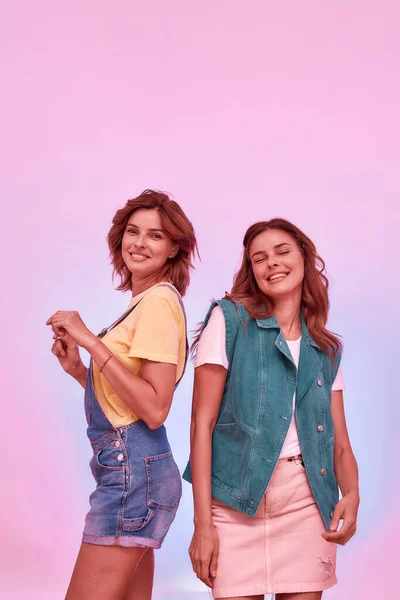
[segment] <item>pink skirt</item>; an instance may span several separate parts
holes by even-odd
[[[309,486],[305,470],[299,461],[280,459],[255,517],[243,514],[214,499],[212,507],[213,521],[219,536],[220,544],[217,571],[213,587],[213,595],[215,599],[239,596],[320,591],[327,589],[336,583],[336,544],[329,543],[320,536],[326,530],[323,521]]]

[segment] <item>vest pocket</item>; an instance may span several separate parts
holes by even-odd
[[[147,492],[148,507],[170,511],[174,510],[179,502],[182,494],[182,486],[180,473],[171,453],[171,451],[164,454],[145,458],[145,462],[148,488]]]
[[[250,434],[236,423],[228,424],[216,424],[213,435],[212,450],[212,475],[222,483],[239,493],[242,486],[242,481],[247,475],[247,470],[250,453],[251,438]]]

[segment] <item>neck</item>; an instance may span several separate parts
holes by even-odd
[[[274,312],[276,318],[285,338],[289,340],[297,340],[301,335],[302,331],[300,315],[301,297],[301,293],[299,294],[294,294],[287,298],[275,301]]]
[[[159,283],[164,282],[164,280],[159,278],[154,275],[139,279],[134,279],[132,276],[132,297],[136,296],[144,292],[151,287]]]

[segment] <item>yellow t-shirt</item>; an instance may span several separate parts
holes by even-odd
[[[123,365],[136,375],[140,375],[142,359],[146,359],[158,362],[169,363],[177,365],[176,382],[180,379],[185,365],[186,345],[186,331],[184,314],[178,298],[171,285],[163,285],[157,284],[144,292],[131,298],[128,308],[140,303],[122,322],[112,329],[102,338],[103,342]],[[93,383],[95,392],[100,405],[109,421],[116,427],[126,425],[139,419],[115,392],[104,375],[99,372],[99,368],[93,361]]]

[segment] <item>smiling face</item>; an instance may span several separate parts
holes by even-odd
[[[249,254],[254,275],[261,293],[275,300],[280,300],[294,296],[300,301],[304,276],[304,261],[303,256],[295,240],[285,231],[278,229],[268,229],[254,237],[250,245]]]
[[[158,282],[160,271],[169,258],[173,258],[177,253],[179,248],[163,231],[159,212],[155,209],[138,209],[131,214],[122,239],[121,250],[123,260],[126,266],[132,274],[132,284],[140,280],[146,280],[150,284]]]

